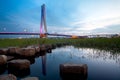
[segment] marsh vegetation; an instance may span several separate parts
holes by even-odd
[[[45,38],[40,39],[42,38],[31,38],[27,39],[23,38],[25,39],[0,39],[0,48],[10,47],[12,46],[25,47],[31,45],[36,45],[49,44],[64,43],[68,43],[66,44],[72,45],[76,47],[90,48],[94,48],[107,50],[116,51],[120,51],[120,38],[94,38],[78,39],[67,39],[63,38],[65,39],[61,39],[51,38],[53,39]]]

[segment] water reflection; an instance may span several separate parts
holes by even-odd
[[[64,52],[70,53],[66,56],[69,56],[72,60],[73,57],[77,57],[81,59],[82,57],[82,59],[97,60],[110,62],[113,61],[120,65],[120,53],[113,53],[110,51],[101,50],[97,49],[87,48],[75,48],[72,46],[67,46],[63,48],[61,52],[63,53]],[[64,55],[64,56],[66,55],[62,54],[60,55]],[[57,51],[59,51],[58,49]]]
[[[51,56],[54,56],[55,60],[57,60],[57,62],[62,63],[67,63],[65,62],[72,63],[84,63],[88,65],[88,70],[89,68],[88,75],[88,80],[108,80],[106,79],[111,80],[119,80],[120,78],[118,75],[120,74],[120,53],[114,53],[114,54],[110,52],[102,50],[95,49],[85,48],[75,48],[72,46],[68,46],[64,47],[57,49],[52,52],[55,53]]]
[[[59,65],[61,64],[68,63],[83,64],[87,64],[88,66],[88,73],[87,80],[120,80],[120,75],[119,77],[120,71],[120,53],[114,53],[114,54],[108,51],[101,50],[88,48],[76,48],[72,46],[66,46],[64,47],[53,49],[51,54],[47,53],[41,53],[40,57],[36,59],[34,64],[32,65],[31,72],[30,76],[39,76],[40,79],[45,80],[61,80],[59,70]]]
[[[46,55],[42,56],[41,55],[42,63],[42,71],[43,75],[46,75]]]
[[[83,54],[78,55],[80,54],[73,54],[76,56],[83,57],[81,58],[86,58],[92,60],[90,59],[94,60],[98,60],[98,59],[102,61],[102,60],[110,63],[110,62],[114,62],[113,61],[120,65],[120,54],[118,53],[114,53],[114,54],[109,51],[101,50],[97,49],[83,48],[84,49],[78,48],[78,49],[81,53],[81,50]]]

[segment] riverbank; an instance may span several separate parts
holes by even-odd
[[[1,60],[0,72],[3,76],[7,74],[9,78],[9,74],[7,73],[14,74],[18,80],[22,80],[22,78],[31,77],[39,78],[40,79],[45,80],[43,79],[50,80],[56,80],[64,78],[64,74],[63,76],[64,70],[65,69],[61,69],[61,64],[64,64],[65,66],[69,66],[69,64],[67,63],[75,63],[71,65],[73,66],[77,64],[87,64],[89,71],[87,78],[89,80],[93,79],[94,80],[103,80],[107,79],[116,80],[120,80],[120,79],[119,75],[113,75],[116,74],[120,74],[120,71],[118,66],[120,61],[120,54],[118,53],[115,54],[102,50],[87,48],[78,48],[76,47],[80,47],[80,43],[82,45],[83,42],[91,40],[91,44],[92,46],[92,42],[97,39],[40,39],[41,42],[39,42],[40,45],[35,44],[30,46],[30,44],[29,43],[27,47],[26,45],[23,47],[17,47],[7,46],[7,48],[0,48],[1,58],[0,62]],[[31,44],[37,40],[33,39],[30,40]],[[110,72],[104,72],[106,74],[103,74],[104,69]],[[70,71],[70,69],[65,67],[63,66],[66,70],[69,69],[69,73]],[[104,37],[103,39],[99,39],[99,40],[103,41]],[[85,78],[84,80],[86,79],[86,75],[85,74]],[[71,71],[76,71],[74,68],[74,70]],[[61,70],[63,70],[63,72],[62,73]],[[70,45],[70,46],[68,46],[66,45]],[[71,46],[71,45],[75,45],[73,46]],[[73,69],[73,67],[70,66]],[[82,72],[84,72],[83,69]],[[98,74],[95,73],[98,72]],[[83,73],[82,76],[84,76]],[[47,45],[50,44],[52,45]],[[105,77],[100,77],[103,76]],[[61,40],[61,44],[60,42]],[[96,68],[97,66],[97,70]],[[54,78],[53,76],[54,74]]]
[[[5,48],[13,46],[16,47],[25,47],[31,45],[36,45],[40,44],[38,45],[47,44],[52,44],[61,43],[65,42],[63,43],[68,43],[70,45],[74,45],[76,47],[95,48],[108,50],[115,51],[120,51],[120,38],[94,38],[78,39],[59,39],[51,38],[53,39],[46,38],[40,39],[42,38],[30,38],[28,39],[0,39],[0,48]]]

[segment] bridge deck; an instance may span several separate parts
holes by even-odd
[[[0,32],[0,35],[40,35],[40,33],[30,32]],[[54,34],[48,33],[44,33],[44,34],[52,36],[59,36],[72,37],[73,35],[60,34]],[[79,38],[86,37],[88,36],[78,36]]]

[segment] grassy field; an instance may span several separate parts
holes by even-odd
[[[77,47],[81,47],[94,48],[107,50],[111,50],[112,51],[113,50],[118,52],[119,51],[120,53],[120,38],[93,38],[89,39],[77,39],[73,41],[72,42],[73,45]]]
[[[0,39],[0,48],[10,47],[13,46],[24,47],[30,45],[46,44],[53,44],[65,42],[65,43],[69,43],[70,45],[74,45],[76,47],[81,47],[92,48],[96,48],[108,50],[120,51],[120,38],[93,38],[89,39],[91,38],[85,39],[51,39],[43,38],[45,39],[35,38],[30,38],[28,39]]]
[[[21,47],[25,47],[31,45],[36,45],[41,44],[39,45],[46,44],[56,44],[57,43],[68,42],[64,39],[55,39],[41,38],[43,39],[39,38],[29,38],[25,39],[26,38],[22,39],[0,39],[0,48],[4,48],[14,46],[18,47],[16,46]]]

